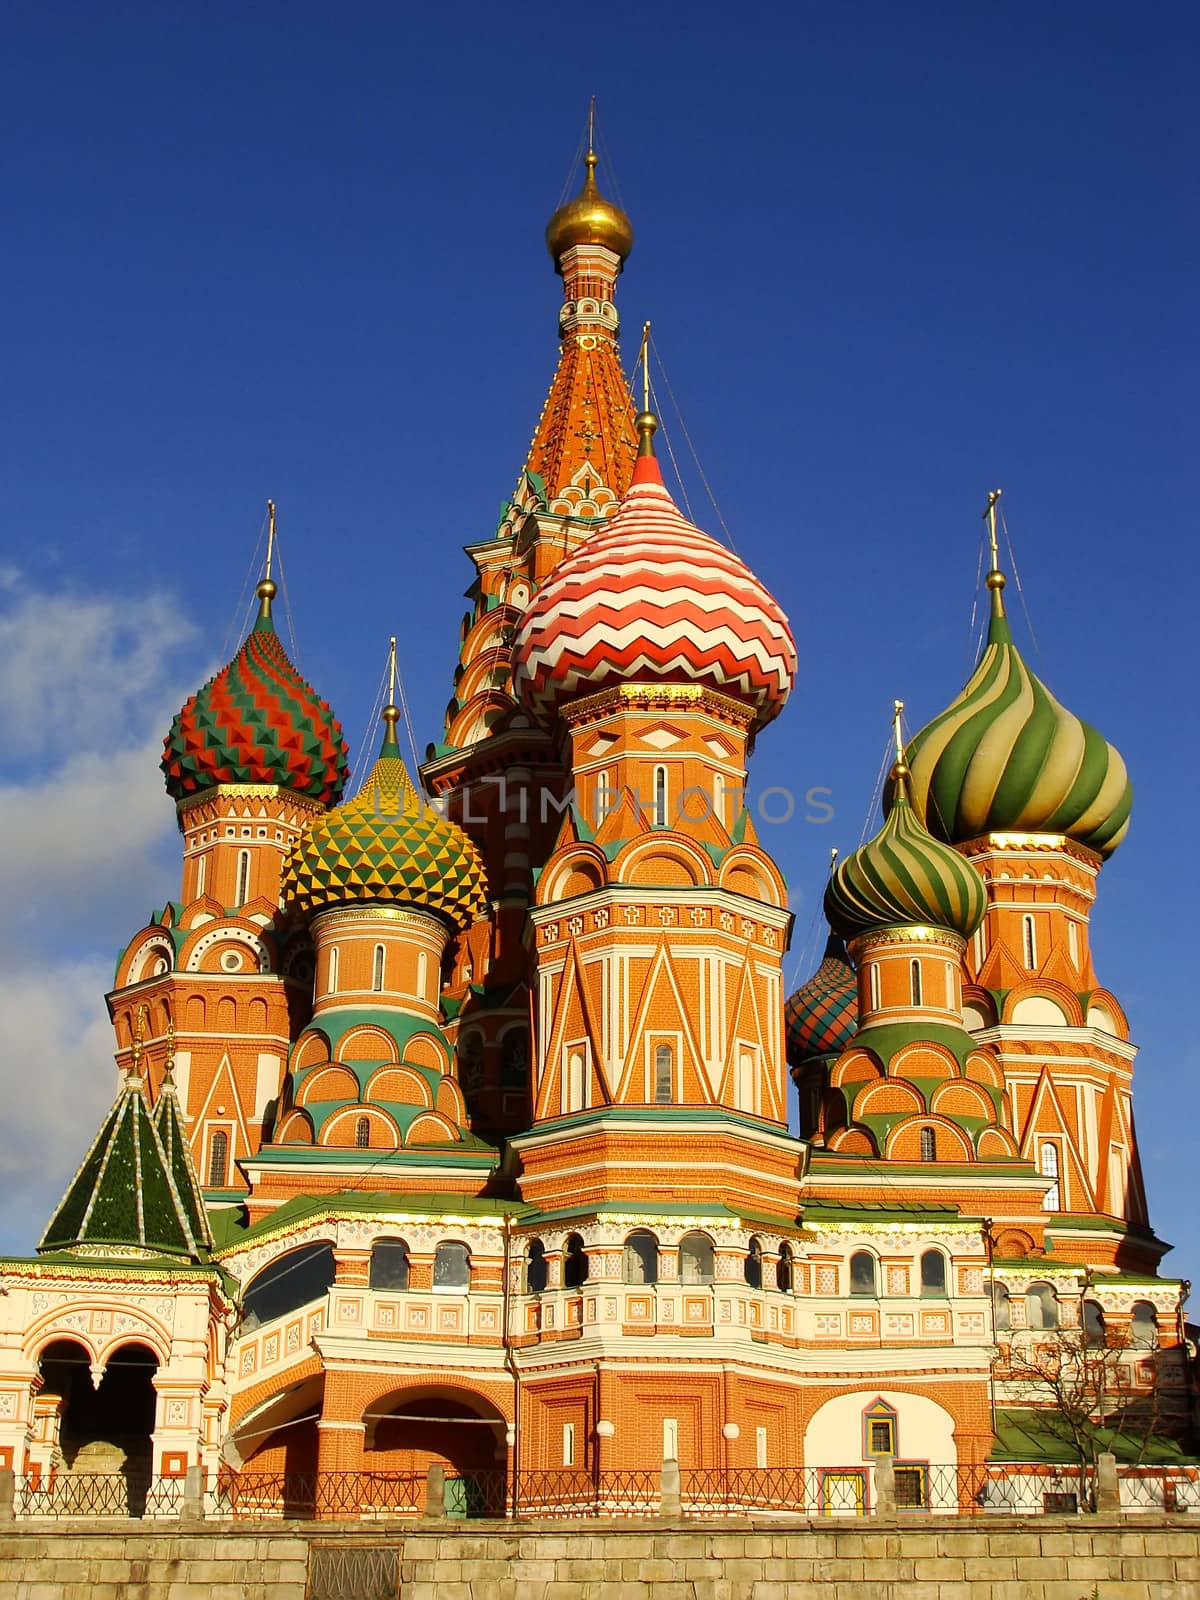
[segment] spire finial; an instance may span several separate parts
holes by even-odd
[[[166,1036],[166,1053],[164,1079],[164,1087],[169,1083],[173,1082],[173,1073],[175,1062],[175,1031],[173,1019],[168,1017]]]
[[[382,711],[382,718],[386,727],[384,747],[397,746],[396,726],[401,713],[396,702],[396,637],[391,635],[389,642],[388,677],[388,686],[387,701]]]
[[[588,155],[594,157],[594,130],[596,98],[594,94],[590,97],[588,117]]]
[[[145,1026],[148,1015],[148,1007],[143,1003],[136,1011],[132,1040],[131,1060],[125,1075],[126,1086],[141,1088],[140,1062],[143,1054]]]
[[[648,319],[644,325],[639,360],[642,371],[642,390],[643,408],[634,421],[639,435],[638,456],[655,456],[653,438],[658,426],[657,418],[650,408],[649,349],[651,323]]]
[[[999,555],[996,522],[996,507],[1003,491],[997,489],[989,492],[987,507],[983,513],[983,519],[987,525],[991,565],[986,578],[986,584],[991,593],[991,610],[993,618],[1005,616],[1002,595],[1006,580],[999,566]]]
[[[829,873],[831,877],[834,874],[839,856],[839,848],[835,846],[830,848]]]
[[[904,703],[901,699],[894,699],[893,728],[895,752],[895,760],[892,771],[892,777],[899,784],[908,777],[909,771],[905,756],[902,727]]]
[[[277,592],[277,587],[271,576],[276,536],[275,515],[275,503],[269,498],[267,502],[268,520],[268,530],[264,577],[257,586],[256,593],[260,601],[260,619],[269,619],[271,615],[271,603]]]

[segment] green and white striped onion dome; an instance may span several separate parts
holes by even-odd
[[[984,651],[972,676],[953,703],[913,737],[906,749],[912,804],[933,836],[954,844],[993,832],[1062,834],[1107,857],[1128,832],[1133,790],[1121,755],[1096,730],[1063,707],[1027,666],[1014,644],[997,594]],[[885,793],[885,806],[893,802],[891,789]]]
[[[970,937],[982,920],[987,905],[983,877],[968,860],[927,832],[909,801],[901,768],[893,771],[893,804],[878,834],[835,867],[825,893],[824,910],[832,930],[848,939],[869,930],[895,925],[929,925]]]

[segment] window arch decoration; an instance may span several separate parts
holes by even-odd
[[[539,1238],[533,1238],[528,1244],[526,1254],[526,1293],[540,1294],[548,1287],[549,1269],[544,1242]]]
[[[1106,1343],[1107,1335],[1106,1323],[1102,1307],[1097,1301],[1089,1297],[1085,1297],[1082,1303],[1082,1329],[1084,1344],[1091,1346],[1102,1346]]]
[[[355,1122],[354,1147],[361,1150],[370,1148],[370,1118],[366,1116],[359,1116]]]
[[[919,1129],[919,1155],[922,1162],[932,1163],[937,1161],[937,1138],[936,1127],[925,1125]]]
[[[564,1287],[577,1288],[587,1281],[589,1276],[589,1264],[582,1236],[578,1233],[570,1233],[564,1242],[563,1255],[563,1279]]]
[[[920,1259],[920,1282],[922,1295],[945,1297],[947,1291],[947,1262],[945,1253],[937,1248],[930,1248],[923,1252]]]
[[[372,980],[372,992],[383,992],[385,979],[386,950],[383,944],[376,944],[373,953]]]
[[[678,1270],[681,1283],[689,1285],[711,1285],[714,1279],[715,1267],[713,1244],[707,1235],[697,1230],[684,1235],[680,1242],[678,1253]]]
[[[1045,1282],[1038,1282],[1028,1285],[1025,1296],[1027,1326],[1032,1329],[1042,1331],[1057,1330],[1060,1325],[1060,1308],[1058,1299],[1051,1285]]]
[[[208,1188],[224,1188],[228,1182],[229,1150],[230,1146],[229,1135],[226,1130],[218,1128],[211,1135],[209,1150],[208,1179]]]
[[[369,1287],[374,1290],[389,1291],[404,1291],[409,1288],[411,1259],[406,1241],[398,1238],[377,1238],[372,1244],[369,1273]]]
[[[865,1458],[894,1457],[898,1452],[898,1415],[896,1409],[888,1404],[880,1397],[863,1411],[863,1454]]]
[[[1140,1300],[1134,1303],[1131,1309],[1130,1330],[1130,1343],[1139,1349],[1150,1349],[1157,1348],[1159,1340],[1158,1314],[1155,1306],[1150,1301]]]
[[[790,1293],[794,1290],[795,1276],[795,1260],[793,1250],[789,1242],[785,1241],[781,1244],[776,1272],[777,1287],[781,1292]]]
[[[433,1288],[440,1288],[462,1290],[469,1288],[470,1280],[470,1252],[466,1244],[459,1241],[442,1241],[436,1248],[433,1271]]]
[[[878,1297],[878,1264],[874,1255],[868,1250],[858,1250],[851,1255],[849,1266],[850,1292],[852,1296]]]
[[[991,1292],[994,1330],[998,1333],[1011,1331],[1011,1297],[1007,1286],[993,1278],[991,1285]]]
[[[761,1240],[756,1236],[752,1236],[748,1242],[747,1254],[743,1264],[743,1277],[748,1286],[754,1289],[761,1289],[763,1280],[763,1256]]]

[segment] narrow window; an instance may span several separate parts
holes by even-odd
[[[195,891],[196,898],[202,897],[205,891],[207,859],[207,853],[202,853],[197,857]]]
[[[575,1465],[575,1424],[563,1424],[562,1433],[562,1464],[566,1467],[571,1467]]]
[[[575,1233],[568,1236],[565,1245],[563,1268],[564,1287],[577,1288],[587,1281],[589,1271],[587,1258],[582,1237]]]
[[[946,1009],[953,1011],[958,1010],[958,1005],[955,978],[955,969],[952,963],[947,963],[945,969],[946,999]]]
[[[1158,1344],[1158,1327],[1157,1310],[1153,1304],[1145,1300],[1135,1302],[1132,1308],[1130,1326],[1130,1341],[1136,1348],[1151,1349],[1156,1348]]]
[[[1053,1141],[1046,1141],[1041,1144],[1040,1157],[1041,1176],[1054,1180],[1043,1200],[1043,1210],[1055,1212],[1061,1210],[1061,1192],[1059,1154],[1058,1147]]]
[[[920,1161],[925,1162],[937,1162],[937,1151],[936,1130],[932,1127],[925,1126],[920,1129],[919,1138],[919,1145]]]
[[[1083,1303],[1083,1332],[1085,1345],[1102,1346],[1106,1343],[1106,1327],[1102,1307],[1093,1299],[1085,1299]]]
[[[1059,1307],[1057,1298],[1048,1283],[1036,1283],[1029,1286],[1026,1293],[1026,1321],[1029,1328],[1040,1331],[1057,1330],[1059,1326]]]
[[[894,1456],[897,1449],[896,1412],[881,1400],[875,1402],[865,1414],[865,1454],[872,1456]]]
[[[992,1285],[992,1296],[994,1327],[997,1333],[1011,1331],[1011,1298],[1006,1285],[993,1280]]]
[[[663,1418],[663,1460],[678,1460],[678,1419]]]
[[[594,826],[599,826],[615,807],[615,800],[609,774],[605,771],[598,774],[596,784]]]
[[[408,1289],[410,1265],[406,1241],[396,1239],[383,1239],[376,1241],[372,1247],[369,1271],[369,1287],[374,1290],[389,1291],[403,1291]]]
[[[224,1187],[227,1183],[229,1138],[225,1131],[217,1130],[212,1134],[210,1146],[210,1156],[208,1178],[208,1185],[215,1188]]]
[[[684,1236],[680,1244],[678,1265],[680,1281],[685,1284],[712,1284],[714,1276],[714,1253],[712,1243],[705,1234],[693,1232]]]
[[[466,1245],[456,1242],[444,1242],[437,1246],[434,1264],[433,1287],[467,1288],[469,1284],[470,1268],[470,1256]]]
[[[715,817],[722,826],[727,826],[725,811],[725,788],[722,774],[715,774],[713,782],[713,796]]]
[[[568,1056],[566,1079],[565,1111],[572,1112],[584,1109],[586,1085],[585,1072],[585,1057],[582,1049],[573,1049]]]
[[[655,1048],[654,1061],[654,1102],[661,1104],[670,1104],[673,1098],[673,1061],[671,1045],[661,1044]]]
[[[355,1149],[368,1149],[370,1145],[370,1119],[364,1116],[356,1119],[355,1128]]]
[[[246,903],[249,897],[250,873],[250,851],[241,849],[238,853],[237,882],[235,905],[240,906]]]
[[[755,1060],[753,1052],[744,1050],[739,1053],[736,1099],[737,1108],[753,1113],[754,1109]]]
[[[756,1466],[760,1469],[765,1469],[768,1465],[768,1429],[764,1426],[758,1426],[755,1430]]]
[[[624,1280],[627,1284],[640,1285],[656,1284],[658,1275],[658,1255],[657,1242],[651,1233],[639,1231],[627,1236],[624,1247]]]
[[[418,998],[423,1000],[427,999],[428,979],[428,959],[425,952],[418,952],[417,964],[417,971],[416,990]]]
[[[910,964],[910,990],[911,1004],[915,1007],[922,1005],[922,978],[920,961],[914,959]]]
[[[531,1293],[541,1293],[546,1289],[548,1278],[548,1264],[545,1253],[545,1246],[539,1238],[529,1242],[526,1263],[526,1292]]]
[[[335,946],[330,948],[328,959],[328,970],[327,993],[332,994],[338,993],[338,948]]]
[[[667,770],[665,766],[658,766],[654,768],[653,785],[653,824],[658,827],[666,827],[668,816],[668,789]]]
[[[1078,929],[1075,921],[1068,921],[1067,927],[1069,956],[1073,965],[1078,968],[1079,962]]]
[[[869,998],[871,1011],[876,1011],[880,1009],[881,1003],[879,971],[877,964],[872,963],[869,969]]]
[[[875,1258],[867,1251],[857,1251],[850,1258],[850,1291],[852,1295],[875,1297],[877,1294],[876,1265]]]
[[[976,977],[982,967],[986,956],[986,941],[984,924],[981,924],[974,936],[974,950]]]
[[[1027,969],[1031,971],[1036,970],[1037,963],[1034,919],[1032,915],[1025,915],[1023,919],[1023,937],[1024,963]]]
[[[748,1251],[744,1264],[744,1278],[749,1287],[756,1289],[762,1289],[762,1249],[760,1240],[756,1237],[752,1237],[749,1242]]]
[[[921,1290],[923,1294],[942,1295],[946,1294],[946,1260],[944,1255],[935,1248],[922,1253],[920,1264]]]
[[[372,986],[374,992],[382,992],[384,986],[385,964],[385,947],[380,943],[374,947]]]
[[[793,1290],[794,1276],[794,1260],[791,1245],[785,1242],[781,1245],[779,1259],[777,1265],[777,1286],[780,1291],[789,1293]]]

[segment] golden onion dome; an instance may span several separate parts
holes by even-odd
[[[599,245],[610,249],[624,261],[633,249],[633,226],[624,211],[601,194],[595,180],[596,154],[590,149],[585,158],[586,175],[580,192],[555,211],[546,227],[546,241],[550,254],[557,264],[570,248],[583,244]]]

